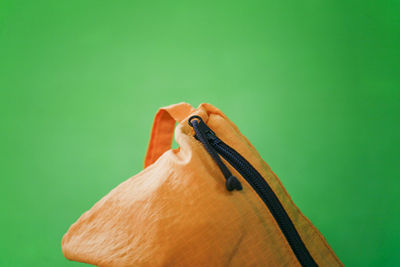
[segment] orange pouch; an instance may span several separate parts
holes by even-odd
[[[150,142],[145,160],[145,169],[119,185],[99,201],[73,224],[62,239],[62,251],[67,259],[102,266],[343,266],[320,233],[295,205],[279,180],[270,168],[261,158],[257,151],[239,130],[220,110],[209,104],[202,104],[196,109],[185,102],[159,109],[155,117]],[[176,121],[175,138],[180,148],[170,149]]]

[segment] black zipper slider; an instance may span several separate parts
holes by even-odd
[[[211,144],[216,144],[222,141],[215,135],[215,134],[204,122],[200,116],[195,115],[195,116],[190,117],[188,121],[189,125],[193,128],[196,134],[195,137],[198,140],[203,144],[206,150],[218,165],[226,180],[225,184],[228,191],[237,190],[242,190],[242,186],[239,180],[234,176],[232,174],[225,164],[222,161],[218,154],[212,146]]]

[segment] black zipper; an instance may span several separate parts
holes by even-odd
[[[267,206],[276,221],[299,262],[303,266],[318,266],[310,254],[298,233],[293,223],[280,202],[276,195],[266,181],[254,167],[244,158],[237,152],[222,141],[215,134],[203,121],[201,117],[197,116],[193,116],[189,118],[189,125],[193,127],[196,133],[195,137],[201,142],[220,168],[226,179],[226,186],[229,191],[242,189],[240,182],[231,173],[219,157],[220,155],[235,168],[252,187]]]

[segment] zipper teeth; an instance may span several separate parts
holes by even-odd
[[[267,206],[275,219],[293,251],[302,266],[317,266],[314,260],[311,256],[288,215],[277,197],[268,184],[264,179],[252,165],[238,153],[219,139],[211,143],[215,150],[233,166],[246,180],[250,184]]]

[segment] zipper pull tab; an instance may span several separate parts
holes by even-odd
[[[240,182],[236,177],[232,175],[227,179],[225,184],[228,191],[231,191],[235,189],[239,191],[242,190],[242,186]]]
[[[230,171],[222,161],[215,149],[211,146],[210,142],[214,144],[221,142],[221,141],[215,134],[204,122],[200,116],[195,115],[189,118],[188,122],[190,126],[194,128],[195,134],[195,138],[202,143],[206,150],[218,165],[226,180],[225,185],[228,191],[237,190],[242,190],[242,186],[240,182]]]

